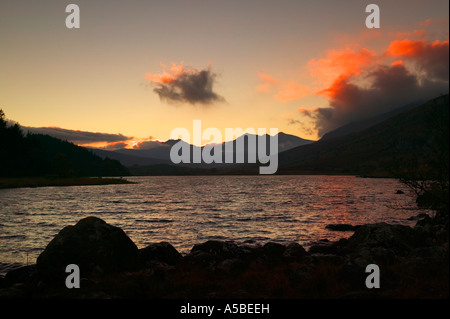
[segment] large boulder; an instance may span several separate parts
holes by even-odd
[[[397,254],[406,255],[413,249],[421,245],[421,241],[417,233],[411,227],[403,225],[393,225],[385,223],[378,223],[374,224],[369,224],[359,227],[352,236],[348,239],[347,248],[354,249],[360,247],[381,247],[393,250]]]
[[[291,243],[286,246],[286,248],[283,252],[283,258],[288,261],[301,261],[307,254],[306,250],[300,244],[296,243]]]
[[[126,235],[122,229],[108,224],[104,221],[95,217],[87,217],[79,221],[76,225],[63,228],[47,246],[37,259],[37,269],[39,277],[45,281],[51,282],[56,281],[64,283],[61,279],[69,276],[65,271],[67,265],[72,264],[76,264],[80,269],[80,277],[87,278],[109,273],[136,270],[139,265],[139,260],[138,249],[131,239]]]
[[[413,228],[402,225],[392,225],[384,223],[371,224],[363,225],[357,229],[353,235],[349,238],[345,246],[345,252],[361,265],[370,263],[385,262],[389,263],[395,261],[398,256],[405,257],[409,255],[414,249],[423,245],[423,240]]]
[[[149,265],[153,262],[159,262],[164,263],[170,265],[175,265],[179,263],[182,258],[182,256],[170,243],[166,242],[161,242],[159,243],[155,243],[151,244],[144,248],[139,250],[139,255],[141,262],[145,265]]]
[[[296,243],[292,243],[286,246],[275,242],[269,242],[262,246],[258,245],[246,245],[248,244],[238,245],[231,241],[219,241],[211,240],[204,243],[194,245],[190,253],[184,258],[188,261],[209,266],[218,262],[222,262],[226,260],[239,260],[240,263],[248,264],[252,262],[271,264],[275,264],[281,262],[286,261],[290,262],[302,260],[307,253],[303,247]]]

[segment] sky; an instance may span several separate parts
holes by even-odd
[[[193,120],[202,120],[202,130],[213,126],[223,132],[227,128],[276,128],[281,132],[316,141],[327,132],[350,122],[374,116],[415,101],[429,99],[448,92],[449,1],[445,0],[380,0],[376,1],[296,0],[203,0],[61,1],[1,0],[0,8],[0,107],[9,119],[27,127],[41,128],[67,135],[69,139],[80,145],[95,145],[101,147],[140,147],[140,143],[151,140],[167,140],[175,128],[182,127],[192,132]],[[367,29],[366,24],[366,5],[376,3],[380,9],[380,28]],[[76,3],[80,10],[80,28],[66,28],[66,5]]]

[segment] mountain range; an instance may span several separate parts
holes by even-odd
[[[394,111],[343,126],[326,134],[319,141],[313,141],[280,132],[276,136],[264,135],[267,150],[275,137],[278,141],[278,174],[337,174],[396,177],[403,174],[412,173],[437,179],[448,175],[449,121],[449,98],[448,94],[423,103],[416,102],[399,108]],[[258,174],[261,163],[248,161],[249,149],[249,140],[257,136],[245,134],[232,141],[219,144],[221,150],[233,149],[233,163],[236,163],[236,154],[243,153],[244,163],[231,164],[225,162],[225,151],[221,153],[222,163],[192,163],[192,153],[202,148],[177,140],[147,142],[139,148],[110,151],[99,149],[87,149],[47,135],[29,133],[25,135],[17,124],[8,126],[1,112],[0,131],[0,176],[33,176],[50,175],[65,176],[69,175],[84,176],[166,175],[209,174]],[[181,143],[190,150],[191,164],[173,164],[170,158],[170,149],[177,143]]]
[[[410,166],[429,167],[434,160],[437,153],[445,152],[448,159],[448,137],[446,147],[439,136],[448,136],[448,94],[423,103],[418,101],[401,107],[393,111],[370,118],[348,124],[326,134],[318,141],[307,140],[280,132],[278,136],[279,160],[277,174],[345,174],[371,176],[393,176]],[[91,150],[100,157],[115,159],[119,161],[135,175],[236,174],[257,174],[260,163],[252,164],[247,162],[240,164],[173,164],[170,160],[170,148],[179,141],[171,140],[164,142],[154,142],[148,145],[146,149],[122,149],[115,151]],[[233,141],[221,144],[232,143],[236,153],[236,143],[241,139],[245,140],[245,158],[247,158],[247,143],[250,135],[246,134]],[[271,137],[266,134],[267,146]],[[191,153],[196,146],[189,145]]]
[[[128,149],[124,148],[113,151],[91,148],[92,152],[103,158],[110,158],[120,161],[124,166],[131,167],[135,166],[166,165],[173,165],[170,156],[170,151],[173,145],[179,142],[185,144],[186,147],[189,147],[191,156],[191,164],[182,164],[178,165],[193,168],[216,168],[230,165],[225,163],[225,152],[222,153],[222,164],[213,163],[211,164],[201,163],[193,164],[192,155],[195,149],[201,149],[205,148],[192,145],[180,140],[169,140],[164,142],[155,141],[149,142],[145,142],[145,148],[133,149]],[[283,152],[296,147],[313,143],[314,141],[305,139],[292,135],[286,134],[281,132],[276,135],[278,139],[278,152]],[[233,149],[234,161],[237,155],[243,151],[244,160],[248,158],[248,142],[249,138],[258,136],[247,133],[232,141],[222,143],[221,147],[223,151],[230,147]],[[266,139],[266,145],[270,145],[270,139],[275,137],[266,134],[262,137]],[[241,142],[244,147],[242,151],[239,146]]]

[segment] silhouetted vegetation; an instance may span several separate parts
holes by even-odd
[[[419,151],[401,156],[401,154],[397,156],[397,174],[400,180],[414,191],[417,196],[417,202],[420,206],[448,212],[449,204],[449,95],[429,101],[426,113],[421,114],[423,123],[424,131],[427,133],[426,138],[426,142]]]
[[[71,143],[57,139],[47,135],[35,134],[24,134],[18,124],[8,125],[6,121],[4,112],[0,109],[0,177],[41,177],[58,178],[81,177],[96,176],[94,177],[109,176],[121,176],[130,175],[129,171],[116,160],[106,159],[102,159],[85,148],[79,147]]]

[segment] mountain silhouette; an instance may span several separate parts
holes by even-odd
[[[234,154],[233,160],[235,161],[239,148],[236,148],[242,141],[244,146],[243,151],[244,158],[248,158],[248,139],[252,137],[258,136],[247,133],[235,139],[235,140],[222,143],[222,164],[218,163],[211,164],[201,163],[193,163],[193,158],[194,149],[202,149],[203,147],[194,146],[179,140],[170,140],[163,142],[155,141],[145,142],[145,148],[131,149],[121,149],[113,151],[109,151],[98,149],[90,148],[91,151],[103,158],[109,158],[118,160],[125,166],[129,167],[136,166],[144,166],[161,164],[162,165],[174,165],[170,158],[170,151],[173,145],[177,143],[182,143],[189,147],[191,156],[191,160],[189,164],[182,163],[176,166],[181,166],[201,168],[213,168],[222,167],[229,164],[225,164],[225,150],[227,146],[232,147]],[[278,151],[280,152],[288,150],[298,146],[309,144],[315,142],[281,132],[277,134],[278,140]],[[270,135],[264,135],[267,144],[269,144]]]
[[[277,174],[334,174],[357,175],[377,177],[399,177],[405,174],[419,173],[435,179],[440,177],[435,175],[448,174],[448,165],[443,164],[448,158],[448,112],[449,106],[448,95],[444,95],[417,106],[413,105],[408,105],[391,112],[369,119],[351,124],[338,129],[316,142],[307,141],[302,145],[291,147],[296,142],[303,142],[284,133],[279,133],[279,158]],[[131,172],[138,175],[172,174],[177,175],[202,174],[258,174],[259,163],[213,164],[182,164],[176,165],[167,163],[130,167]],[[246,140],[250,136],[244,135],[239,138]],[[287,143],[287,149],[283,150],[282,143]],[[231,142],[235,147],[237,139]],[[289,144],[290,138],[294,143]],[[267,141],[271,136],[266,136]]]
[[[436,178],[436,167],[443,167],[443,173],[447,168],[440,162],[448,160],[448,115],[449,103],[447,94],[416,106],[417,102],[376,117],[357,122],[351,123],[326,134],[318,141],[307,140],[281,132],[277,135],[278,141],[278,174],[343,174],[373,176],[396,176],[412,168],[430,176]],[[98,149],[87,149],[47,135],[29,133],[25,136],[18,124],[8,125],[1,111],[0,128],[0,177],[21,176],[123,176],[131,174],[138,175],[237,174],[258,174],[259,163],[249,162],[249,140],[256,139],[256,135],[246,134],[220,145],[222,163],[193,163],[193,150],[202,151],[203,147],[193,146],[183,141],[175,140],[146,142],[140,148],[109,151]],[[173,164],[170,158],[170,150],[176,143],[183,143],[190,151],[190,163]],[[233,150],[233,163],[225,163],[225,152],[228,148]],[[272,136],[266,134],[261,137],[265,138],[267,154]],[[244,163],[237,163],[238,155],[243,155]]]
[[[279,154],[279,173],[311,173],[344,174],[375,176],[396,176],[413,167],[417,170],[421,170],[432,178],[438,166],[443,166],[440,162],[448,160],[449,104],[449,98],[448,94],[429,101],[421,105],[395,115],[364,130],[358,131],[343,135],[330,136],[308,145],[298,147]]]
[[[360,132],[368,128],[384,121],[396,115],[411,109],[420,105],[426,101],[415,101],[417,102],[410,103],[404,106],[382,114],[377,116],[350,123],[340,127],[327,133],[322,136],[321,140],[327,140],[333,138],[343,136],[352,133]]]

